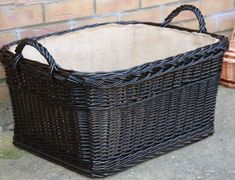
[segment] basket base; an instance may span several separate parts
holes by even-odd
[[[227,87],[234,88],[235,88],[235,83],[231,81],[221,80],[220,79],[220,84]]]
[[[95,172],[75,166],[75,165],[65,162],[53,156],[51,156],[26,145],[16,141],[14,139],[13,144],[17,147],[21,149],[25,150],[42,158],[48,160],[80,174],[81,174],[94,178],[101,178],[109,176],[114,174],[120,171],[127,169],[144,161],[150,159],[154,158],[171,151],[177,149],[181,148],[189,144],[191,144],[199,141],[206,138],[214,133],[214,129],[212,126],[211,128],[199,134],[197,133],[195,134],[189,133],[186,135],[179,141],[176,142],[178,143],[173,143],[160,151],[159,150],[153,153],[146,154],[146,156],[136,159],[133,162],[125,164],[112,170],[113,171],[103,172]]]

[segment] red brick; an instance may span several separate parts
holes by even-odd
[[[45,26],[47,25],[32,28],[23,30],[22,32],[21,30],[21,38],[25,38],[28,37],[28,38],[42,35],[50,33],[55,32],[66,30],[69,28],[68,25],[68,23],[59,23],[57,24],[49,25]]]
[[[26,3],[24,4],[28,3],[26,4],[36,3],[40,3],[44,1],[42,0],[16,0],[16,4],[17,3],[21,4],[19,3]]]
[[[217,26],[217,22],[216,17],[206,17],[205,19],[207,31],[213,33],[217,32],[218,31]]]
[[[15,33],[7,32],[9,33],[4,33],[0,34],[0,47],[3,45],[15,40],[16,40],[16,35]],[[0,65],[0,79],[4,79],[5,77],[5,72],[3,68],[1,62]]]
[[[59,0],[16,0],[16,3],[21,4],[31,4],[44,3],[55,2]]]
[[[4,33],[0,34],[0,47],[3,45],[15,40],[16,40],[16,34],[14,33],[8,32],[10,33]],[[5,72],[3,68],[1,62],[0,65],[0,79],[4,79],[5,77]]]
[[[45,8],[46,22],[52,22],[64,20],[68,19],[72,19],[81,17],[90,16],[92,15],[94,11],[93,6],[93,0],[69,0],[65,1],[57,2],[55,3],[45,4]]]
[[[232,30],[229,30],[225,31],[219,32],[219,34],[223,35],[229,38],[230,41],[231,39],[233,30],[232,32]]]
[[[123,18],[122,19],[126,21],[136,20],[143,21],[160,22],[161,20],[161,12],[159,8],[153,8],[155,9],[142,10],[131,12],[123,14]]]
[[[197,18],[196,20],[192,20],[180,22],[179,21],[176,25],[183,27],[187,27],[186,28],[198,30],[199,28],[199,24]],[[207,17],[209,18],[205,18],[206,26],[208,32],[215,32],[217,31],[216,26],[216,18],[214,17]]]
[[[32,25],[40,23],[42,23],[43,19],[42,16],[42,12],[41,5],[32,5],[30,6],[15,6],[0,8],[0,20],[1,18],[0,25],[0,29],[7,29],[12,28],[25,26]]]
[[[234,27],[235,23],[235,10],[234,12],[226,14],[222,15],[224,16],[219,16],[218,19],[218,31],[222,31],[232,29]]]
[[[234,0],[215,0],[217,1],[213,0],[205,0],[201,2],[201,10],[204,15],[213,14],[226,11],[232,10],[234,7]]]
[[[171,3],[179,1],[180,0],[140,0],[142,1],[141,5],[142,3],[142,7],[147,7],[151,6],[160,5],[164,4]]]
[[[0,36],[0,46],[1,46],[10,42],[16,40],[16,33],[12,32],[8,32],[6,33],[1,33]]]
[[[72,25],[72,28],[80,27],[82,26],[94,24],[99,23],[110,22],[114,22],[118,20],[116,16],[106,16],[108,17],[94,18],[86,20],[80,20],[72,22],[71,27]]]
[[[10,4],[16,2],[13,0],[1,0],[0,3],[0,5]]]
[[[139,8],[139,0],[107,0],[96,0],[96,10],[98,14],[107,13],[115,12],[119,12],[128,10],[135,9]]]

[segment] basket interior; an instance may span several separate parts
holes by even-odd
[[[109,71],[125,69],[149,62],[163,59],[193,50],[197,49],[197,48],[211,44],[216,43],[218,40],[208,35],[199,33],[191,33],[184,31],[141,24],[119,25],[121,24],[109,24],[107,25],[101,26],[94,28],[88,28],[80,31],[72,32],[59,36],[53,36],[40,40],[40,43],[47,48],[60,66],[66,69],[70,69],[78,71],[88,72]],[[47,63],[40,54],[34,48],[27,46],[23,53],[24,57],[44,63]],[[15,46],[11,47],[11,51],[14,52]]]

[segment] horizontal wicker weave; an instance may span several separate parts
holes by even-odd
[[[231,40],[230,41],[229,50],[225,52],[223,62],[222,70],[221,74],[220,83],[225,86],[235,88],[235,25],[234,28]]]
[[[213,121],[216,98],[223,54],[228,47],[228,40],[223,36],[207,33],[204,20],[199,10],[191,5],[185,5],[176,9],[168,16],[163,24],[144,22],[117,22],[121,25],[136,24],[143,24],[151,26],[170,28],[191,32],[202,32],[219,40],[215,43],[180,55],[141,65],[125,70],[97,73],[85,73],[62,69],[48,52],[37,40],[56,35],[63,35],[70,32],[103,26],[109,23],[91,25],[75,29],[11,43],[1,48],[0,59],[5,68],[7,80],[10,91],[15,123],[14,136],[14,145],[32,152],[46,159],[53,161],[77,172],[93,177],[104,177],[110,175],[153,157],[181,147],[204,138],[212,134],[214,130]],[[169,25],[172,19],[183,10],[190,10],[194,12],[199,20],[200,28],[196,31]],[[33,46],[44,56],[49,65],[44,64],[27,59],[22,56],[22,51],[26,45]],[[17,44],[16,54],[9,51],[9,47]]]

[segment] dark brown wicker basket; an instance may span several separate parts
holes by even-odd
[[[123,26],[131,24],[143,24],[154,27],[171,28],[189,32],[198,32],[206,34],[218,40],[217,42],[186,53],[134,67],[129,69],[110,72],[86,73],[63,69],[55,61],[46,48],[36,41],[56,35],[61,36],[67,33],[104,26],[110,23],[97,24],[57,33],[50,34],[30,39],[26,39],[8,44],[1,49],[0,59],[5,68],[8,86],[9,86],[15,121],[14,138],[14,144],[18,147],[25,149],[47,159],[60,164],[77,172],[94,177],[102,177],[110,175],[153,157],[181,147],[204,138],[212,134],[214,130],[214,114],[218,84],[220,75],[222,59],[224,52],[228,47],[228,40],[224,36],[207,33],[204,20],[199,10],[191,5],[185,5],[176,9],[168,16],[163,24],[144,22],[116,22]],[[172,19],[183,10],[190,10],[195,13],[199,21],[200,27],[199,31],[192,30],[169,25]],[[22,52],[26,44],[35,48],[45,57],[49,65],[44,64],[23,58]],[[17,45],[15,54],[9,51],[9,46]]]

